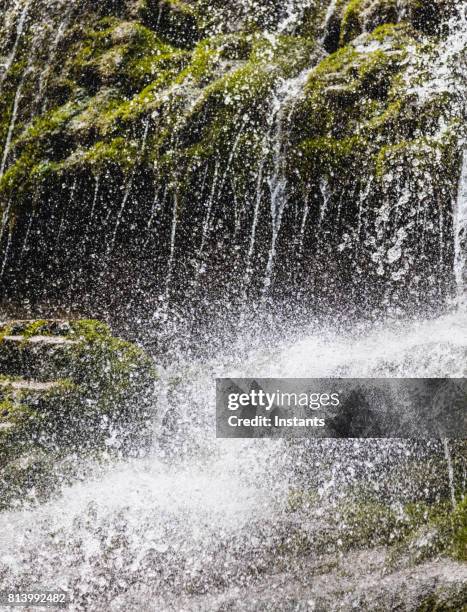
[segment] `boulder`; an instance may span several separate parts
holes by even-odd
[[[10,321],[0,325],[0,479],[6,492],[14,485],[15,492],[21,482],[27,490],[38,486],[38,475],[46,475],[49,481],[54,471],[53,466],[71,456],[78,458],[98,457],[102,451],[116,455],[137,453],[150,437],[151,419],[154,413],[157,372],[152,359],[136,346],[114,337],[107,326],[97,321],[85,320],[38,320],[32,321]],[[3,504],[10,496],[4,495]]]

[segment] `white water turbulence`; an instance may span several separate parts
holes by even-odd
[[[411,457],[417,453],[410,442],[391,440],[372,444],[355,441],[317,443],[298,448],[282,440],[215,440],[213,376],[307,377],[345,376],[464,376],[467,322],[456,315],[435,321],[403,325],[389,324],[358,334],[343,335],[331,330],[304,330],[299,340],[285,339],[273,348],[259,338],[244,338],[226,355],[217,355],[207,361],[184,363],[182,358],[164,374],[166,419],[178,424],[171,432],[162,428],[152,455],[97,470],[92,478],[63,490],[59,498],[46,504],[0,514],[2,553],[0,585],[46,584],[74,592],[73,610],[137,610],[142,608],[154,610],[216,610],[231,604],[237,610],[254,610],[260,600],[271,609],[299,596],[309,602],[326,601],[329,609],[350,609],[359,599],[367,573],[379,559],[359,557],[359,580],[353,576],[355,593],[338,593],[342,586],[338,571],[324,570],[329,583],[325,590],[311,577],[321,556],[319,541],[330,528],[326,514],[346,490],[363,460],[369,482],[390,457]],[[312,469],[313,495],[306,507],[294,512],[289,504],[300,473]],[[397,581],[370,587],[370,601],[390,601],[399,587]],[[305,567],[289,550],[295,538],[309,538],[310,551]],[[174,392],[170,381],[184,372],[184,382]],[[425,578],[417,574],[412,578],[422,586]],[[453,478],[451,464],[444,480]],[[352,572],[351,557],[345,571]]]

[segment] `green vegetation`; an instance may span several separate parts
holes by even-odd
[[[114,337],[106,325],[93,320],[61,321],[38,320],[30,322],[11,322],[1,329],[0,352],[0,451],[1,478],[7,483],[7,474],[17,473],[24,460],[30,473],[29,456],[42,455],[41,464],[51,465],[66,458],[71,453],[83,458],[104,450],[108,453],[131,453],[134,445],[143,443],[149,431],[157,372],[151,359],[139,347]],[[114,440],[113,448],[107,444],[110,439]]]
[[[39,185],[45,194],[56,191],[57,185],[71,185],[75,176],[95,176],[109,167],[124,179],[137,166],[160,175],[184,176],[178,187],[182,207],[189,204],[184,189],[190,189],[191,175],[204,159],[212,175],[215,162],[227,166],[232,144],[236,139],[245,163],[238,173],[239,196],[251,186],[243,168],[258,165],[258,152],[269,114],[266,102],[282,79],[292,78],[316,61],[316,25],[323,16],[318,10],[308,11],[295,35],[263,36],[257,23],[245,21],[241,31],[210,35],[209,16],[203,3],[177,0],[143,0],[131,8],[87,13],[82,23],[67,30],[60,49],[64,62],[51,66],[46,84],[50,93],[48,107],[30,123],[18,123],[13,132],[11,161],[0,181],[0,208],[11,204],[10,225],[37,205],[31,195]],[[443,182],[459,159],[453,135],[459,123],[452,113],[452,96],[443,93],[418,101],[411,88],[423,83],[426,73],[423,63],[413,72],[407,55],[428,55],[437,45],[429,25],[449,10],[441,0],[421,4],[416,0],[410,0],[402,7],[393,0],[337,2],[341,48],[319,61],[309,76],[304,99],[297,106],[291,120],[290,171],[308,186],[335,172],[359,169],[359,183],[367,182],[369,175],[381,182],[389,155],[416,149],[421,142],[426,166]],[[25,60],[20,53],[10,72],[0,133],[6,139],[15,93]],[[236,133],[242,124],[245,134]]]

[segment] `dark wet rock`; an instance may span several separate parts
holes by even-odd
[[[456,3],[452,0],[430,0],[423,2],[416,0],[338,0],[335,4],[334,9],[329,16],[324,33],[324,44],[328,50],[335,51],[340,46],[346,45],[359,35],[363,33],[370,33],[378,27],[385,24],[410,23],[416,29],[423,33],[431,35],[440,34],[443,25],[455,13]]]

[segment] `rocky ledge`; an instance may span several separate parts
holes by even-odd
[[[149,439],[151,417],[154,407],[157,372],[152,359],[136,346],[114,337],[106,325],[93,320],[36,320],[32,321],[12,321],[0,324],[0,482],[3,491],[0,508],[8,506],[15,500],[33,495],[40,498],[48,497],[55,485],[54,474],[58,465],[67,465],[67,474],[72,476],[78,460],[101,456],[103,452],[113,455],[136,453]],[[59,471],[62,480],[63,470]]]

